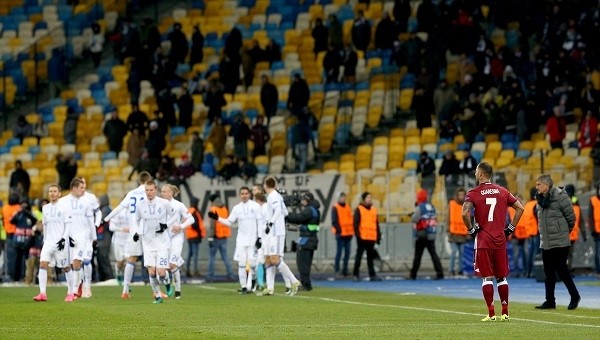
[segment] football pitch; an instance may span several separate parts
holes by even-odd
[[[62,287],[49,287],[47,302],[33,302],[32,298],[38,291],[37,287],[0,288],[0,339],[38,339],[42,337],[54,339],[95,338],[113,339],[118,338],[144,339],[153,338],[194,338],[199,339],[216,338],[333,339],[382,338],[395,339],[434,338],[456,339],[461,338],[501,338],[554,339],[558,338],[581,339],[589,338],[598,339],[600,332],[600,313],[599,309],[585,308],[569,311],[563,306],[551,311],[535,310],[530,303],[510,303],[510,322],[480,323],[485,313],[485,306],[479,295],[471,299],[441,296],[322,287],[309,292],[301,292],[296,296],[285,296],[281,283],[276,286],[276,296],[239,295],[236,291],[237,285],[232,283],[214,283],[198,285],[183,285],[181,300],[167,299],[161,304],[154,304],[149,286],[133,286],[131,300],[121,300],[119,287],[93,287],[93,297],[66,304],[63,300],[66,289]],[[500,303],[496,301],[497,314],[500,315]]]

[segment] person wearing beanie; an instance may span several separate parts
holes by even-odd
[[[410,271],[410,279],[415,280],[420,266],[423,253],[426,248],[431,256],[436,274],[436,279],[443,279],[444,277],[442,265],[435,249],[435,240],[437,228],[436,211],[432,204],[428,203],[428,195],[426,189],[420,189],[416,195],[416,207],[412,216],[413,228],[415,240],[415,250],[412,268]]]
[[[354,231],[357,238],[357,250],[355,260],[353,275],[353,281],[360,281],[359,271],[363,253],[366,251],[367,257],[367,263],[370,281],[381,281],[381,278],[377,277],[374,268],[374,260],[377,256],[375,245],[381,243],[381,233],[378,221],[377,209],[372,206],[372,200],[370,192],[364,192],[361,196],[362,200],[360,204],[355,210],[353,220]]]
[[[345,276],[349,276],[348,266],[351,244],[354,234],[353,220],[351,207],[347,202],[346,194],[342,192],[339,194],[337,203],[331,208],[331,216],[332,226],[331,231],[335,234],[337,243],[335,260],[334,265],[334,269],[336,273]],[[340,270],[340,260],[343,251],[344,253],[343,264]]]
[[[587,239],[587,237],[584,222],[581,216],[581,208],[578,202],[578,199],[575,195],[575,188],[573,184],[567,184],[564,189],[571,199],[571,203],[572,203],[576,221],[573,229],[569,235],[570,240],[570,244],[567,262],[568,268],[572,275],[573,271],[572,267],[574,247],[575,243],[579,240],[579,235],[581,234],[584,243]]]
[[[209,259],[207,279],[210,283],[214,278],[214,268],[217,251],[219,251],[226,268],[228,278],[231,282],[235,279],[231,265],[227,253],[227,241],[231,234],[231,228],[225,224],[211,218],[210,220],[208,235],[209,247]],[[209,209],[209,213],[215,213],[218,217],[227,218],[229,214],[229,212],[222,201],[218,193],[213,193],[209,198],[211,205]]]
[[[594,261],[596,277],[600,278],[600,183],[596,185],[596,195],[591,197],[589,207],[589,213],[588,217],[590,222],[589,226],[591,234],[594,239]]]

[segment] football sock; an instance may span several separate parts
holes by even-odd
[[[72,288],[72,292],[75,293],[78,291],[78,288],[81,281],[81,269],[76,269],[78,270],[73,269],[72,271],[73,273]]]
[[[252,291],[253,281],[253,274],[254,270],[252,269],[247,273],[246,286],[247,291]]]
[[[119,267],[118,263],[115,263],[115,272],[117,273],[117,277],[119,277],[123,275],[123,268],[121,267]]]
[[[134,263],[127,262],[126,266],[125,264],[124,276],[123,289],[123,293],[129,293],[129,287],[132,281],[133,276],[135,267]]]
[[[181,290],[181,272],[179,268],[178,268],[174,270],[172,274],[173,275],[173,279],[175,286],[175,291],[180,292]]]
[[[276,268],[274,266],[270,266],[266,268],[266,285],[268,290],[272,291],[274,290],[275,276],[276,272]]]
[[[155,297],[160,297],[160,285],[158,280],[156,276],[149,276],[149,280]]]
[[[495,315],[494,304],[494,292],[493,281],[484,281],[482,285],[482,290],[484,299],[488,308],[488,316],[490,316],[491,317]]]
[[[39,271],[38,276],[40,293],[45,294],[46,294],[47,280],[47,269],[44,269],[40,268]]]
[[[502,307],[502,314],[507,314],[508,316],[508,306],[509,290],[509,286],[507,281],[505,277],[501,279],[497,279],[497,288],[501,303]]]
[[[239,282],[241,287],[245,287],[246,285],[247,277],[247,273],[245,269],[245,266],[239,265],[238,268],[238,272]]]
[[[298,281],[294,275],[291,271],[288,265],[281,259],[277,267],[280,272],[284,278],[284,281],[287,276],[287,278],[292,285]]]
[[[84,287],[89,289],[91,287],[92,273],[92,267],[91,262],[89,262],[85,261],[84,264],[83,268],[84,276],[84,283],[83,285]]]
[[[265,276],[265,271],[264,264],[258,264],[256,270],[256,278],[258,287],[264,287],[265,285],[265,279],[264,274]]]
[[[160,282],[166,285],[167,285],[171,284],[170,273],[168,270],[166,272],[165,270],[165,275],[164,277],[160,277]]]
[[[73,294],[73,279],[74,281],[73,273],[74,275],[73,270],[70,270],[65,272],[65,276],[67,285],[67,294]]]

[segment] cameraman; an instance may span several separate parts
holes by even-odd
[[[318,243],[317,232],[319,231],[320,215],[319,209],[321,204],[314,198],[313,193],[307,192],[301,196],[301,206],[304,208],[298,213],[290,213],[286,218],[287,222],[299,225],[299,236],[297,254],[297,264],[300,275],[300,280],[302,284],[302,290],[308,291],[312,290],[312,286],[310,278],[310,273],[312,265],[314,252],[317,248]]]

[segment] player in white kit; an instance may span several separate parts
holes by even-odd
[[[264,248],[262,244],[265,236],[264,232],[266,223],[266,218],[268,206],[266,204],[266,196],[261,186],[254,186],[252,189],[253,200],[260,205],[261,209],[260,218],[258,222],[258,226],[256,247],[258,248],[257,253],[257,263],[255,269],[256,285],[255,289],[259,292],[263,291],[265,287],[265,270],[264,266],[265,260]]]
[[[79,287],[77,294],[85,298],[90,298],[92,295],[91,291],[92,269],[92,263],[93,253],[97,246],[97,232],[94,233],[86,244],[86,249],[84,250],[83,269],[84,277],[82,287]],[[87,216],[90,227],[96,231],[102,221],[102,212],[100,211],[99,202],[96,196],[87,190],[87,184],[85,178],[81,177],[77,177],[82,181],[84,188],[84,192],[80,200],[86,201],[92,208],[91,214]]]
[[[123,282],[123,272],[127,258],[125,249],[129,235],[130,224],[129,223],[129,213],[125,210],[121,210],[118,214],[111,219],[109,225],[109,230],[113,233],[111,241],[111,246],[113,250],[113,254],[115,259],[115,270],[117,274],[117,281],[121,286]]]
[[[136,211],[136,232],[133,236],[133,241],[142,243],[144,259],[144,265],[148,268],[149,280],[153,290],[155,299],[154,303],[163,303],[160,291],[160,282],[167,284],[166,272],[169,267],[170,239],[168,232],[168,223],[167,216],[171,216],[175,215],[169,201],[157,196],[157,184],[153,181],[147,181],[145,187],[146,199],[139,202]]]
[[[88,200],[81,199],[85,191],[85,186],[82,180],[78,178],[74,178],[70,183],[71,193],[59,199],[59,204],[65,216],[66,227],[69,231],[69,235],[73,241],[73,246],[70,253],[73,276],[72,286],[76,299],[78,289],[82,282],[81,268],[85,257],[85,252],[89,247],[89,243],[96,238],[96,231],[94,226],[89,222],[89,218],[93,213],[93,207]]]
[[[264,295],[274,295],[275,269],[277,268],[284,278],[289,280],[291,284],[291,288],[290,295],[295,295],[298,291],[300,283],[283,260],[284,245],[286,229],[285,226],[285,218],[287,211],[283,198],[276,190],[276,181],[274,177],[270,176],[264,180],[264,188],[267,195],[267,210],[265,232],[265,237],[263,244],[265,255],[266,282],[267,288],[257,294]]]
[[[66,227],[64,218],[65,214],[62,212],[58,203],[61,195],[61,189],[57,184],[51,184],[48,189],[48,198],[50,202],[42,207],[42,220],[44,231],[44,241],[40,256],[40,261],[38,277],[40,293],[33,298],[36,301],[47,301],[46,289],[47,285],[47,269],[50,262],[64,270],[67,282],[67,295],[65,299],[66,302],[72,302],[74,299],[72,279],[73,273],[69,261],[69,231]]]
[[[122,298],[125,299],[129,299],[130,297],[129,291],[131,282],[135,271],[135,264],[140,256],[142,255],[142,242],[134,242],[133,236],[136,232],[136,221],[135,216],[137,211],[137,207],[140,202],[146,199],[145,188],[145,183],[152,180],[152,176],[146,171],[142,171],[139,175],[139,187],[128,192],[124,199],[121,202],[109,215],[104,218],[104,222],[109,222],[111,219],[122,211],[126,211],[129,217],[129,236],[126,243],[125,250],[125,255],[127,258],[127,262],[124,270]]]
[[[258,223],[261,218],[261,208],[259,204],[249,199],[251,195],[249,187],[242,187],[239,191],[241,202],[235,205],[227,218],[220,217],[214,212],[208,212],[209,217],[231,227],[231,225],[237,222],[238,226],[238,231],[236,239],[236,246],[233,260],[238,262],[238,274],[241,287],[240,294],[247,294],[252,292],[252,274],[256,265],[257,255],[256,247]]]
[[[175,185],[169,184],[164,184],[161,189],[161,197],[168,200],[173,210],[171,212],[173,215],[168,216],[169,226],[168,230],[171,242],[171,249],[169,263],[170,271],[173,276],[173,280],[175,285],[175,299],[181,299],[181,267],[185,262],[181,256],[183,246],[185,239],[184,235],[185,229],[193,224],[195,220],[185,205],[172,197],[179,195],[179,190]],[[170,290],[166,293],[170,296]]]

